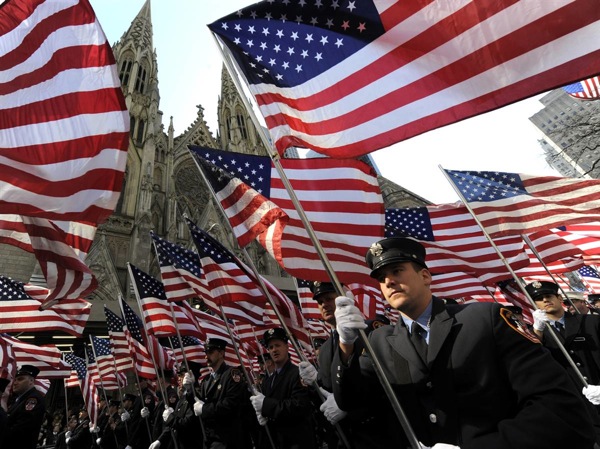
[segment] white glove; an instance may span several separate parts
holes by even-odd
[[[256,393],[256,394],[250,397],[251,402],[257,414],[257,415],[261,415],[262,411],[263,404],[265,397],[262,393]]]
[[[303,382],[307,385],[311,385],[316,382],[318,373],[315,367],[310,362],[306,361],[302,361],[299,365],[299,374]]]
[[[457,446],[444,443],[437,443],[432,447],[425,446],[421,443],[419,443],[421,447],[421,449],[459,449],[461,448]]]
[[[256,414],[258,421],[261,426],[266,426],[268,419],[261,414],[257,412]]]
[[[99,445],[101,444],[102,438],[97,438],[96,440],[96,444]]]
[[[534,321],[533,326],[535,330],[542,332],[545,328],[547,324],[550,320],[550,318],[548,317],[546,312],[540,309],[535,309],[532,314]]]
[[[582,391],[585,397],[594,405],[600,405],[600,386],[596,385],[589,385],[584,387]]]
[[[320,410],[331,424],[335,425],[341,420],[346,417],[347,413],[339,408],[335,400],[333,393],[328,392],[321,388],[321,390],[326,398],[326,400],[320,405]]]
[[[128,445],[124,448],[127,449],[134,449],[129,445]]]
[[[67,431],[65,434],[65,438],[67,439],[71,437],[72,433],[71,431]]]
[[[148,449],[158,449],[160,447],[161,443],[159,440],[156,440],[150,445]]]
[[[336,298],[336,308],[335,312],[336,324],[336,328],[340,338],[340,342],[344,344],[351,344],[355,342],[358,337],[359,332],[358,331],[367,327],[363,316],[358,308],[354,305],[354,301],[344,296],[340,296]]]
[[[92,425],[94,424],[90,422],[89,426],[90,432],[95,434],[99,433],[100,430],[98,426]]]
[[[201,416],[203,407],[205,403],[198,398],[196,398],[195,401],[193,408],[195,416]]]
[[[170,416],[174,411],[174,409],[170,407],[169,407],[167,408],[166,408],[162,415],[164,421],[166,422]],[[156,447],[158,447],[157,445]]]
[[[140,411],[140,414],[142,418],[145,418],[149,416],[150,414],[150,412],[148,408],[147,407],[143,407]]]
[[[125,421],[129,420],[131,416],[128,411],[124,411],[121,415],[121,420],[125,422]]]
[[[189,372],[186,372],[183,379],[182,383],[184,388],[189,391],[193,388],[194,382],[195,380],[193,374]]]

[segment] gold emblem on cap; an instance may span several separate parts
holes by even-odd
[[[274,333],[274,329],[270,329],[268,332],[269,335],[273,335]]]
[[[315,281],[314,283],[314,287],[318,288],[319,287],[321,286],[321,282],[319,281]]]
[[[380,256],[383,252],[383,248],[381,244],[377,242],[372,244],[369,250],[372,255],[378,257],[376,256]]]
[[[537,289],[542,287],[542,283],[539,281],[534,281],[532,284],[533,287]]]

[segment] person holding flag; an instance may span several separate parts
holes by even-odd
[[[372,244],[366,256],[366,262],[388,303],[400,312],[401,317],[395,326],[384,326],[374,330],[369,336],[369,341],[387,376],[416,437],[424,447],[454,449],[570,447],[590,449],[594,446],[593,428],[582,399],[564,371],[534,336],[522,331],[512,319],[509,311],[494,303],[446,304],[431,293],[432,276],[425,262],[426,250],[420,243],[410,238],[387,238]],[[405,447],[407,442],[394,419],[375,376],[369,354],[358,355],[355,351],[359,330],[366,327],[361,312],[348,297],[336,297],[336,328],[339,335],[339,348],[334,357],[335,381],[333,385],[336,402],[344,411],[367,405],[376,413],[380,431],[386,433],[387,447]]]

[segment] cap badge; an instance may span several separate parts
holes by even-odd
[[[541,288],[542,287],[542,283],[539,281],[534,281],[532,284],[533,287],[537,289]]]
[[[380,256],[383,252],[383,248],[381,244],[377,242],[372,244],[369,250],[372,255],[378,257],[376,256]]]
[[[321,286],[321,282],[319,281],[315,281],[314,283],[314,287],[319,288]]]

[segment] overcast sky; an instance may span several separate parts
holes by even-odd
[[[545,163],[543,152],[536,140],[542,136],[527,119],[542,108],[538,96],[501,109],[426,133],[372,154],[381,174],[400,185],[437,204],[457,201],[457,197],[438,167],[461,170],[485,170],[546,175],[559,175]],[[155,48],[157,53],[159,74],[160,108],[164,115],[164,124],[167,129],[169,117],[173,115],[176,136],[181,133],[195,120],[198,103],[204,107],[206,119],[211,131],[216,134],[217,117],[216,112],[220,85],[222,61],[216,45],[206,25],[253,2],[240,0],[152,0],[152,16]],[[109,40],[112,45],[121,37],[144,4],[144,0],[90,0]]]

